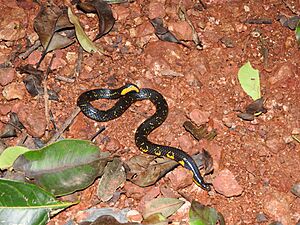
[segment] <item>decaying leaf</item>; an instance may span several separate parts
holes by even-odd
[[[103,215],[105,216],[102,216],[96,219],[95,221],[91,222],[82,222],[78,224],[80,225],[139,225],[139,223],[131,222],[125,223],[121,223],[112,216],[108,215]]]
[[[244,120],[249,121],[255,120],[254,119],[255,117],[261,115],[259,114],[265,113],[267,112],[266,107],[265,109],[263,105],[264,103],[264,99],[262,98],[260,98],[258,99],[247,106],[245,112],[239,113],[238,116],[239,117]]]
[[[12,166],[14,161],[15,161],[18,156],[26,152],[30,151],[30,149],[20,146],[13,146],[5,149],[0,156],[0,169],[3,170],[8,168]]]
[[[144,219],[142,224],[145,225],[167,225],[169,224],[166,217],[165,217],[160,213],[156,213],[158,214],[153,214],[148,217],[145,219]]]
[[[171,42],[179,44],[184,45],[184,46],[189,48],[189,47],[177,39],[174,34],[170,32],[168,28],[164,27],[163,22],[164,21],[160,18],[155,18],[150,21],[153,26],[155,30],[155,34],[160,40],[164,41]]]
[[[26,75],[23,81],[27,90],[32,97],[34,97],[38,95],[43,95],[44,93],[44,89],[42,86],[42,81],[44,76],[44,72],[38,69],[37,69],[31,65],[27,64],[27,65],[19,67],[16,69],[21,73],[25,73]],[[58,101],[59,98],[57,93],[54,91],[48,89],[47,92],[49,96],[49,100],[53,100]]]
[[[192,156],[198,168],[201,169],[203,168],[205,173],[206,174],[207,174],[213,171],[213,159],[209,152],[204,149],[202,151],[197,154]]]
[[[189,219],[190,225],[216,225],[217,223],[221,225],[225,225],[225,221],[223,215],[217,211],[213,208],[205,206],[196,201],[192,201],[191,207],[189,213]]]
[[[109,201],[113,196],[113,195],[118,187],[119,187],[124,183],[126,179],[125,170],[122,161],[118,158],[116,158],[112,160],[114,161],[108,163],[104,170],[104,172],[102,176],[99,180],[98,188],[97,192],[98,198],[102,201]]]
[[[145,209],[143,213],[143,217],[146,218],[154,214],[160,213],[161,214],[165,217],[168,217],[175,213],[184,203],[184,201],[174,198],[157,198],[145,203]]]
[[[115,21],[112,11],[110,7],[107,3],[107,2],[100,0],[90,0],[92,1],[81,2],[77,5],[79,9],[83,10],[84,12],[91,13],[96,13],[98,17],[99,23],[99,31],[94,40],[96,40],[100,38],[111,30],[114,25]]]
[[[2,132],[1,130],[0,138],[3,138],[16,137],[17,134],[16,129],[20,130],[24,128],[24,127],[21,122],[20,122],[18,117],[16,113],[12,112],[8,115],[10,116],[10,120],[9,121],[4,128]]]
[[[96,52],[104,54],[104,51],[101,49],[96,47],[95,45],[86,34],[81,26],[80,22],[77,16],[73,13],[71,8],[68,8],[68,16],[71,23],[74,24],[75,28],[76,36],[82,48],[86,51],[90,53],[96,53]]]
[[[178,165],[178,163],[172,160],[165,158],[158,158],[154,156],[149,156],[140,155],[132,157],[128,162],[126,162],[127,166],[126,173],[127,179],[139,186],[144,187],[149,186],[153,184],[168,172]]]
[[[197,126],[197,125],[188,120],[189,121],[185,121],[183,125],[185,129],[193,135],[195,139],[199,140],[198,141],[202,139],[213,140],[214,138],[217,134],[216,130],[214,129],[209,132],[207,129],[207,128],[206,124],[200,125],[202,126]]]
[[[45,54],[56,49],[60,49],[68,46],[74,42],[74,27],[68,20],[66,8],[62,9],[55,5],[50,2],[42,4],[39,12],[34,21],[34,28],[38,35],[41,43],[44,48],[44,54]]]

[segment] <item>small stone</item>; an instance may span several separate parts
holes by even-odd
[[[189,24],[185,21],[179,21],[177,22],[172,22],[168,23],[168,29],[175,35],[177,39],[181,40],[192,41],[193,39],[193,33],[191,28]]]
[[[275,75],[268,79],[272,86],[273,85],[280,81],[286,80],[291,77],[294,77],[294,73],[293,66],[289,63],[287,62],[279,67],[279,69],[273,74]]]
[[[123,20],[129,17],[130,13],[130,8],[125,6],[119,5],[117,6],[119,7],[115,7],[113,12],[114,16],[116,19],[117,20]]]
[[[118,140],[114,138],[110,138],[110,139],[107,143],[105,147],[106,150],[112,152],[117,150],[120,149],[121,145],[119,141]]]
[[[187,153],[191,154],[191,151],[193,147],[193,138],[189,135],[185,134],[179,137],[178,138],[179,144],[183,151],[187,152]]]
[[[0,68],[0,85],[4,86],[10,83],[14,80],[15,76],[15,70],[12,68]]]
[[[203,111],[202,111],[198,109],[195,109],[191,112],[190,112],[189,116],[192,121],[198,125],[201,125],[207,123],[209,121],[210,113],[211,112]]]
[[[264,198],[263,202],[263,206],[264,212],[275,220],[287,225],[292,224],[291,218],[290,217],[291,211],[290,207],[290,203],[292,200],[288,195],[288,194],[281,192],[274,191],[272,192],[267,194]]]
[[[45,117],[44,110],[38,109],[35,107],[23,104],[23,105],[18,112],[16,112],[18,116],[20,121],[24,126],[29,134],[33,136],[34,137],[41,137],[45,133],[46,125],[46,121]]]
[[[165,9],[165,7],[163,3],[162,2],[150,1],[149,6],[149,13],[148,17],[151,19],[158,18],[156,17],[164,18],[166,14]]]
[[[239,185],[231,171],[227,169],[223,169],[225,170],[221,170],[217,176],[213,181],[213,185],[216,191],[221,194],[227,197],[229,197],[238,196],[242,194],[243,190],[243,188]]]
[[[132,198],[136,199],[140,199],[145,195],[146,189],[138,186],[130,182],[125,182],[124,188],[126,196]]]
[[[261,212],[257,214],[256,218],[257,222],[262,223],[262,222],[266,222],[268,220],[266,216],[263,212]]]
[[[292,193],[298,197],[300,197],[300,183],[295,183],[297,184],[294,184],[291,190]]]
[[[11,105],[7,104],[0,104],[0,115],[7,115],[11,110]]]
[[[271,152],[276,153],[277,153],[284,148],[284,145],[283,141],[282,143],[280,139],[275,137],[276,138],[273,138],[266,140],[266,145],[270,150]]]
[[[143,219],[142,215],[136,210],[130,210],[126,215],[127,218],[129,222],[136,222],[140,223]]]
[[[143,23],[136,28],[136,37],[143,37],[145,36],[154,34],[155,31],[154,28],[149,21],[147,21]]]
[[[293,128],[292,133],[292,135],[296,135],[300,134],[300,128]]]
[[[192,173],[188,170],[182,167],[178,167],[166,176],[169,178],[173,188],[175,190],[181,189],[186,187],[192,184],[193,182],[193,177]]]
[[[20,83],[12,83],[6,86],[5,86],[2,93],[5,99],[8,100],[19,99],[23,99],[24,96],[26,91],[24,85]]]

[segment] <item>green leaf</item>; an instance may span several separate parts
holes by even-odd
[[[34,185],[21,182],[2,179],[0,179],[0,224],[11,225],[15,224],[30,225],[41,225],[46,224],[49,219],[49,215],[52,210],[57,209],[62,209],[70,206],[77,203],[57,201],[53,195],[38,187]]]
[[[30,149],[20,146],[15,146],[13,147],[9,147],[4,150],[0,156],[0,169],[3,170],[8,168],[12,166],[14,162],[17,158],[20,155],[26,152],[31,151]]]
[[[189,213],[189,219],[190,225],[215,225],[218,221],[220,225],[225,225],[225,221],[223,215],[217,211],[213,208],[205,206],[201,204],[196,201],[192,201],[191,207]]]
[[[261,98],[260,84],[259,71],[254,69],[253,68],[250,63],[251,62],[248,62],[240,68],[238,74],[238,78],[241,85],[243,89],[254,101],[260,98]]]
[[[26,177],[32,180],[36,184],[56,195],[63,195],[71,193],[77,190],[83,189],[90,185],[99,176],[101,176],[108,160],[108,153],[100,153],[100,152],[97,146],[88,141],[67,139],[65,140],[59,141],[43,148],[39,150],[27,152],[20,156],[13,165],[14,169],[24,172]]]
[[[156,198],[145,204],[145,209],[143,215],[144,218],[146,218],[150,216],[151,215],[159,213],[163,215],[164,217],[168,217],[177,211],[184,203],[184,201],[174,198]]]
[[[90,53],[93,53],[98,52],[103,54],[104,51],[102,49],[98,49],[95,45],[86,34],[81,26],[78,18],[72,11],[70,7],[68,7],[68,16],[71,23],[75,26],[75,30],[76,36],[82,48],[86,51]]]
[[[300,19],[295,30],[296,38],[297,41],[300,46]]]

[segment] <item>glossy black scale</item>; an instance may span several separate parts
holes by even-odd
[[[191,171],[192,170],[194,182],[199,186],[206,190],[210,190],[210,186],[206,183],[204,181],[193,159],[188,154],[181,150],[173,147],[160,145],[154,143],[148,140],[148,135],[163,123],[167,117],[168,113],[168,106],[166,101],[160,93],[152,89],[140,89],[136,86],[132,84],[128,84],[118,89],[97,89],[88,91],[80,95],[77,101],[77,104],[86,116],[94,120],[101,122],[109,121],[121,116],[130,106],[133,102],[144,100],[149,100],[156,106],[156,112],[149,118],[144,121],[137,129],[135,136],[135,143],[140,150],[146,153],[158,156],[165,156],[176,161],[183,166]],[[119,99],[112,108],[105,110],[100,110],[92,106],[90,102],[100,99]]]

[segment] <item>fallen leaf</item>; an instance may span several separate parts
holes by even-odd
[[[300,43],[300,21],[299,19],[297,26],[295,30],[296,35],[296,39],[299,45]]]
[[[99,47],[99,50],[86,34],[80,24],[78,17],[73,13],[71,8],[69,6],[68,11],[68,16],[71,23],[74,24],[75,28],[76,36],[82,48],[86,51],[90,53],[96,53],[96,52],[104,54],[104,51],[101,49]]]
[[[255,101],[247,106],[245,112],[239,113],[238,116],[239,117],[243,119],[243,120],[250,121],[254,120],[255,116],[259,116],[260,114],[265,113],[267,112],[266,107],[265,109],[263,105],[264,103],[264,99],[262,98],[260,98]]]
[[[168,217],[175,213],[184,203],[184,201],[174,198],[157,198],[145,203],[145,209],[143,213],[143,217],[146,218],[154,214],[160,213],[161,214],[165,217]]]
[[[196,201],[193,200],[191,204],[190,210],[189,213],[189,224],[192,225],[216,225],[217,223],[221,225],[225,225],[225,221],[223,215],[217,211],[213,208],[205,206]]]
[[[206,124],[199,126],[198,126],[190,121],[185,121],[183,125],[185,129],[193,135],[195,139],[199,140],[198,141],[202,139],[212,140],[217,134],[216,130],[214,129],[209,132],[208,131],[206,125]]]
[[[148,217],[147,218],[143,220],[142,224],[145,225],[168,225],[168,221],[167,221],[166,217],[165,217],[160,213],[156,213],[158,214],[153,214]]]
[[[0,156],[0,169],[3,170],[8,168],[12,166],[14,162],[17,158],[20,155],[26,152],[31,151],[31,150],[25,147],[19,146],[13,146],[5,149]]]
[[[241,85],[244,91],[255,101],[260,98],[261,98],[260,81],[259,75],[259,71],[254,69],[253,68],[250,63],[251,62],[248,62],[240,68],[238,72],[238,78]]]
[[[100,38],[104,35],[108,33],[113,27],[115,22],[115,17],[114,19],[112,11],[111,9],[107,2],[100,0],[90,0],[92,1],[81,2],[77,5],[79,9],[83,10],[84,12],[91,13],[96,13],[98,17],[99,23],[99,31],[94,40],[94,41]]]

